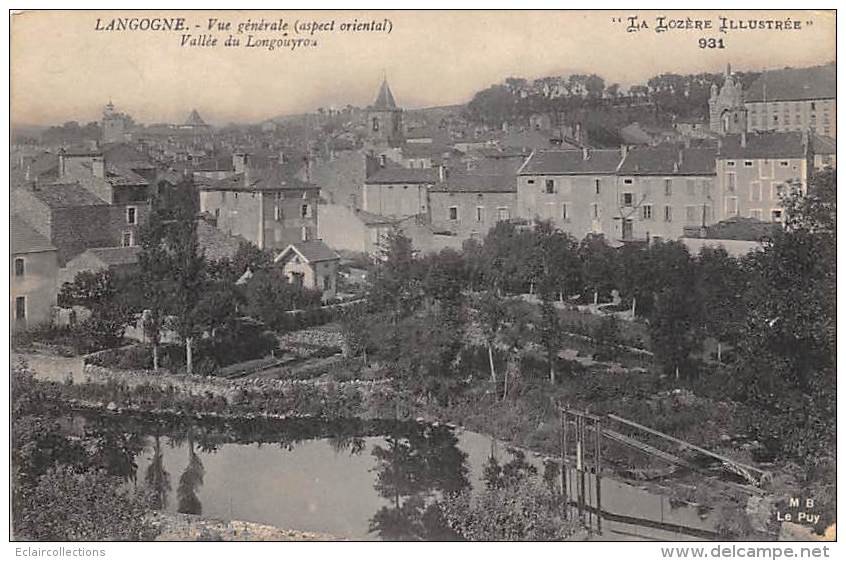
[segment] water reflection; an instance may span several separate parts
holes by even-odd
[[[199,456],[195,453],[191,429],[188,432],[188,463],[180,477],[177,489],[178,504],[177,511],[180,513],[202,515],[202,504],[197,494],[198,487],[202,486],[205,470]]]
[[[155,509],[166,509],[168,504],[168,495],[171,490],[170,477],[169,473],[166,471],[164,463],[164,456],[161,444],[160,434],[156,433],[153,438],[153,456],[147,468],[144,480],[151,491],[153,496],[153,502],[152,507]]]
[[[382,540],[444,540],[457,538],[442,521],[437,501],[444,493],[457,493],[470,485],[468,478],[467,455],[457,447],[458,440],[452,430],[442,425],[436,426],[416,425],[400,436],[394,435],[386,437],[386,446],[374,446],[372,453],[377,462],[373,470],[377,475],[374,487],[379,494],[390,501],[390,506],[381,507],[370,521],[370,531],[376,533]]]

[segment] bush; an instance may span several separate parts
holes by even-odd
[[[90,470],[79,473],[67,466],[60,466],[49,470],[39,478],[36,485],[18,490],[14,512],[14,532],[17,539],[41,541],[140,541],[153,539],[155,531],[145,517],[150,502],[145,492],[133,492],[122,478],[109,475],[102,471]]]

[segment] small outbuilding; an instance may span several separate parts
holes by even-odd
[[[291,283],[307,288],[321,290],[324,300],[330,300],[336,297],[338,268],[340,260],[340,255],[321,240],[308,240],[288,245],[273,261],[281,267]]]

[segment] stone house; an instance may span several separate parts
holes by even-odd
[[[514,174],[479,174],[469,172],[448,174],[444,179],[433,186],[429,191],[431,226],[434,232],[456,236],[463,241],[470,238],[483,238],[497,222],[508,220],[517,215],[517,180]]]
[[[365,211],[382,216],[393,218],[402,218],[419,215],[429,216],[429,189],[444,177],[444,168],[406,168],[380,161],[380,166],[367,175],[362,186],[360,201],[361,207]]]
[[[349,206],[332,204],[320,205],[319,211],[321,219],[318,225],[318,237],[335,250],[374,255],[379,252],[381,242],[395,226],[396,220],[391,219]]]
[[[58,279],[58,254],[57,249],[48,238],[37,231],[21,217],[13,214],[10,218],[10,327],[12,331],[23,330],[50,321],[57,301]]]
[[[292,243],[275,257],[274,263],[281,267],[291,283],[300,286],[321,291],[324,300],[330,300],[336,297],[338,268],[341,256],[319,239]]]
[[[754,218],[765,221],[781,222],[784,218],[781,197],[791,183],[795,183],[804,193],[813,165],[814,159],[807,132],[762,132],[729,135],[722,139],[716,158],[716,172],[719,183],[719,210],[723,219],[739,216]]]

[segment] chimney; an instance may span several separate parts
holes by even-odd
[[[442,165],[439,165],[438,168],[439,181],[444,182],[446,179],[448,175],[447,171],[446,166]]]
[[[590,159],[590,151],[586,146],[582,146],[582,156],[585,161]]]
[[[746,148],[747,144],[747,135],[745,131],[741,132],[741,146],[742,148]]]
[[[679,149],[678,154],[678,165],[680,169],[683,166],[684,162],[684,151],[683,149]]]
[[[95,177],[101,178],[105,178],[105,162],[103,157],[93,157],[92,160],[92,172]]]
[[[59,150],[58,155],[59,160],[58,167],[58,176],[59,180],[63,180],[65,178],[66,172],[65,149],[63,148]]]
[[[379,166],[380,168],[384,168],[386,166],[387,162],[387,158],[386,154],[381,154],[379,157]]]

